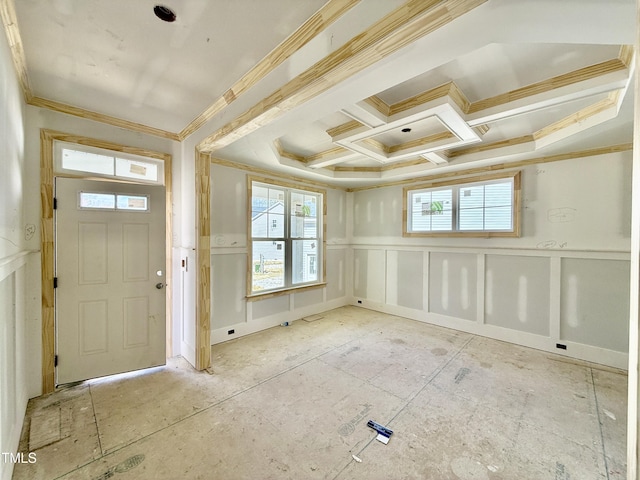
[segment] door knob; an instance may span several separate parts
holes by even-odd
[[[156,286],[157,289],[162,289],[165,285],[161,282],[159,283],[157,283]]]

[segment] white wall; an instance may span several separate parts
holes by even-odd
[[[522,234],[520,238],[402,238],[402,187],[396,186],[353,192],[353,304],[553,352],[623,368],[627,367],[628,328],[631,171],[631,152],[528,166],[522,171]],[[557,343],[567,346],[567,350],[557,349]]]
[[[214,164],[211,167],[211,285],[212,301],[211,314],[212,344],[274,326],[286,321],[292,321],[347,304],[349,294],[346,278],[348,271],[347,216],[347,193],[341,190],[327,189],[326,268],[327,287],[249,302],[245,300],[247,275],[247,171]]]
[[[32,265],[37,262],[37,256],[28,250],[25,239],[29,235],[25,230],[25,204],[26,162],[24,148],[25,108],[5,36],[0,37],[0,133],[0,236],[0,453],[16,453],[28,397],[37,394],[31,387],[28,379],[29,345],[28,335],[29,327],[29,315],[27,311],[28,285]],[[0,460],[0,479],[7,480],[12,477],[13,463]]]

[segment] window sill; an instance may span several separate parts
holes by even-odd
[[[469,237],[482,238],[505,237],[520,237],[519,229],[515,231],[484,231],[486,232],[478,231],[470,231],[466,232],[460,231],[436,232],[403,232],[403,237]]]
[[[279,296],[292,294],[314,289],[326,287],[327,283],[326,282],[318,283],[296,287],[292,287],[281,290],[273,291],[269,291],[262,293],[255,293],[246,295],[246,300],[251,302]]]

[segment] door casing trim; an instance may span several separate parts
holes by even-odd
[[[54,176],[71,176],[69,175],[54,175],[54,141],[61,141],[153,158],[163,161],[166,197],[166,250],[165,254],[166,262],[166,350],[167,356],[172,356],[172,333],[173,329],[172,308],[172,167],[172,158],[170,154],[134,147],[46,129],[40,129],[40,189],[41,211],[41,279],[42,293],[41,297],[42,319],[42,395],[55,391],[55,311],[54,272],[55,247],[53,207]],[[92,179],[87,175],[78,175],[73,178]]]

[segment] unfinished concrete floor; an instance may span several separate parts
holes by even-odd
[[[13,479],[225,479],[349,479],[463,479],[576,480],[625,479],[626,375],[612,369],[586,364],[550,354],[355,307],[345,307],[323,314],[324,318],[311,322],[299,321],[212,347],[213,374],[193,371],[181,358],[169,360],[168,365],[138,374],[91,381],[30,401],[21,450],[37,454],[37,463],[16,465]],[[366,424],[370,418],[395,431],[387,446],[375,440],[375,434]]]

